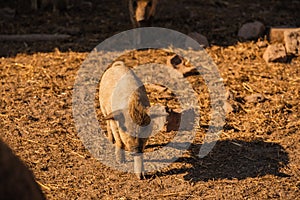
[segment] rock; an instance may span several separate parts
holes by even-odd
[[[260,37],[264,32],[265,31],[265,27],[264,24],[258,21],[253,22],[244,24],[239,30],[238,33],[238,37],[245,40],[256,39]]]
[[[183,58],[181,56],[177,55],[173,55],[167,58],[167,60],[166,65],[170,66],[179,71],[182,75],[186,77],[187,76],[195,74],[198,74],[198,72],[196,68],[185,62]]]
[[[208,47],[209,45],[209,43],[206,37],[203,35],[199,33],[195,32],[192,32],[187,35],[196,41],[203,47]]]
[[[227,114],[235,111],[231,103],[232,102],[234,101],[234,95],[230,90],[226,90],[225,97],[226,101],[224,101],[223,108],[223,109],[225,112]]]
[[[231,104],[227,101],[226,100],[223,106],[223,108],[226,114],[233,112],[234,110]]]
[[[264,60],[267,62],[286,62],[287,60],[287,56],[285,48],[283,44],[276,43],[276,44],[269,45],[263,55]]]
[[[285,43],[286,51],[288,54],[300,55],[300,28],[298,28],[298,29],[286,31],[284,33],[284,39]]]
[[[288,32],[292,31],[296,31],[300,29],[299,28],[297,29],[298,28],[284,27],[271,27],[269,33],[269,39],[271,43],[284,43],[284,32],[288,31]]]
[[[257,94],[253,94],[246,97],[245,96],[245,101],[249,103],[254,103],[261,102],[265,101],[265,98],[262,94],[258,93]]]

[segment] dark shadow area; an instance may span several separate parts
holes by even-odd
[[[268,174],[283,177],[288,177],[288,175],[280,172],[280,169],[289,163],[289,158],[288,154],[280,144],[260,141],[254,141],[248,142],[237,140],[225,140],[223,141],[218,141],[211,152],[205,157],[201,159],[197,156],[202,145],[196,145],[194,144],[190,147],[191,157],[187,158],[185,157],[179,158],[176,162],[190,163],[193,167],[189,168],[183,168],[172,170],[159,174],[161,176],[175,174],[188,173],[183,177],[187,180],[196,182],[199,181],[205,181],[219,179],[236,179],[241,180],[250,177],[260,177]]]
[[[115,34],[132,28],[127,7],[125,1],[115,1],[104,0],[100,1],[92,0],[74,0],[72,4],[66,9],[59,12],[53,13],[51,8],[46,7],[35,11],[29,11],[30,0],[26,0],[22,1],[18,0],[8,1],[0,0],[0,34],[69,34],[70,38],[60,41],[43,41],[31,42],[21,41],[17,42],[11,41],[0,41],[0,56],[13,56],[19,53],[52,52],[56,47],[61,51],[89,52],[98,44]],[[198,32],[207,37],[210,44],[223,46],[232,45],[239,41],[237,37],[237,33],[242,24],[253,21],[258,20],[265,24],[266,28],[277,26],[283,26],[300,27],[300,19],[299,15],[300,5],[299,1],[294,0],[290,1],[274,0],[275,1],[245,0],[235,0],[225,1],[213,0],[209,1],[199,0],[185,0],[179,1],[161,0],[158,7],[154,26],[172,29],[187,34],[191,32]]]
[[[26,166],[12,151],[0,138],[0,198],[9,199],[34,199],[38,200],[45,199],[44,195],[41,190],[39,186],[35,181],[34,176],[30,170]]]

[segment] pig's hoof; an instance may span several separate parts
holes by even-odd
[[[144,173],[143,172],[141,173],[135,173],[136,177],[140,180],[142,180],[146,179]]]

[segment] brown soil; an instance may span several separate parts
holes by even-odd
[[[183,0],[170,7],[166,5],[174,1],[162,0],[155,25],[186,33],[197,31],[207,36],[212,46],[206,49],[218,67],[229,95],[228,99],[234,110],[226,115],[226,124],[215,147],[207,156],[201,159],[197,156],[210,119],[210,101],[207,88],[200,75],[191,75],[187,77],[198,94],[201,111],[200,126],[195,139],[189,150],[173,164],[159,171],[150,173],[145,180],[137,180],[133,174],[118,171],[108,167],[96,160],[85,147],[77,135],[72,114],[72,102],[73,86],[78,70],[91,49],[106,38],[131,27],[126,10],[116,1],[104,1],[99,2],[92,1],[95,9],[91,11],[74,7],[65,13],[55,14],[40,11],[36,13],[26,14],[19,12],[14,19],[0,19],[0,34],[16,33],[72,33],[71,39],[63,42],[1,42],[0,59],[1,94],[0,105],[0,136],[33,172],[47,199],[229,199],[297,199],[300,195],[300,112],[299,108],[300,90],[300,57],[291,57],[288,63],[265,63],[262,56],[268,42],[263,38],[259,41],[240,43],[236,37],[238,28],[247,21],[260,20],[267,26],[300,26],[299,15],[300,3],[296,1],[285,1],[275,0],[271,1],[245,0],[219,1]],[[163,132],[150,140],[146,151],[156,150],[170,141],[176,132]],[[149,92],[150,99],[175,108],[177,104],[170,94],[164,98],[157,98],[154,91]],[[139,64],[163,54],[145,51],[137,55],[149,56],[138,61]],[[128,63],[135,58],[129,56],[125,59]],[[254,94],[260,94],[259,98],[255,98]],[[99,107],[96,102],[97,112]]]

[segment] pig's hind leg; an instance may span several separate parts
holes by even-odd
[[[107,122],[106,120],[107,128],[107,135],[108,139],[111,143],[115,143],[115,141],[112,131],[110,124],[110,123],[109,119]]]
[[[121,139],[120,134],[117,123],[113,120],[110,120],[110,125],[112,134],[115,141],[115,151],[116,159],[118,163],[124,163],[125,161],[125,155],[124,144]]]

